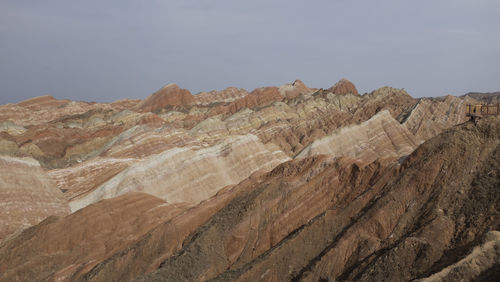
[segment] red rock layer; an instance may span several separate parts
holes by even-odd
[[[355,95],[359,95],[358,91],[353,83],[346,79],[342,79],[330,88],[328,90],[335,94],[340,95],[351,94]]]
[[[0,243],[0,281],[11,281],[15,280],[34,281],[42,277],[58,280],[81,280],[83,275],[98,276],[91,279],[107,281],[116,274],[102,276],[102,273],[94,273],[93,267],[104,261],[110,261],[109,265],[97,267],[111,268],[126,280],[130,280],[138,274],[157,268],[163,257],[168,257],[181,248],[183,240],[194,230],[236,196],[235,192],[221,191],[218,196],[193,208],[181,204],[168,205],[162,200],[143,193],[131,193],[92,205],[78,212],[62,218],[52,217],[11,239]],[[119,258],[120,263],[116,264],[115,258]],[[135,261],[139,257],[144,258]]]
[[[143,193],[130,193],[108,201],[103,201],[77,213],[62,218],[50,217],[40,224],[29,229],[17,237],[2,243],[0,247],[0,270],[3,279],[12,280],[36,281],[41,277],[50,277],[54,280],[71,280],[72,278],[87,272],[95,265],[134,241],[159,224],[178,215],[188,207],[180,205],[166,205],[164,201]],[[45,265],[39,265],[45,260],[50,263]],[[22,251],[22,257],[18,253]],[[25,258],[31,258],[27,262]],[[35,276],[30,275],[37,272]]]
[[[212,109],[210,115],[223,114],[232,114],[244,108],[252,108],[260,106],[265,106],[270,104],[274,102],[283,100],[283,98],[280,94],[277,87],[265,87],[256,89],[248,95],[233,102],[228,105],[219,106]]]
[[[168,84],[147,98],[140,104],[136,107],[139,111],[144,112],[155,111],[168,106],[188,106],[194,104],[195,100],[192,94],[187,90],[181,88],[175,84]]]

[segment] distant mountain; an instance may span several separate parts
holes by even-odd
[[[463,97],[467,96],[469,97],[477,100],[483,103],[492,104],[496,104],[500,103],[500,91],[496,91],[498,92],[490,92],[486,93],[476,92],[470,92],[465,94],[460,97]]]

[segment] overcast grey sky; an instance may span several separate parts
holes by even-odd
[[[49,94],[57,98],[104,102],[124,98],[144,98],[167,83],[174,82],[194,93],[233,86],[251,90],[259,86],[280,85],[300,78],[309,86],[327,88],[343,77],[353,80],[361,93],[387,85],[406,89],[413,97],[461,94],[470,91],[500,91],[500,0],[420,0],[312,0],[308,1],[260,0],[247,1],[225,0],[141,1],[122,0],[104,1],[87,0],[83,1],[57,0],[38,1],[0,0],[0,103],[17,102],[31,97]]]

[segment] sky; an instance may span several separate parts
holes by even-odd
[[[229,0],[182,0],[176,1],[88,0],[82,1],[60,0],[33,1],[27,0],[0,0],[0,104],[18,102],[36,96],[51,95],[59,99],[105,102],[126,98],[144,98],[168,83],[174,83],[195,93],[233,86],[249,90],[264,86],[278,86],[301,78],[309,87],[328,88],[343,77],[351,80],[362,94],[386,85],[407,90],[412,97],[459,95],[472,91],[488,92],[500,91],[500,0],[423,0],[419,1],[401,0],[255,0],[251,1]]]

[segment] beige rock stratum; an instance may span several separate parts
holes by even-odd
[[[0,241],[10,234],[36,224],[51,215],[65,215],[69,213],[69,207],[66,200],[61,192],[52,180],[42,169],[36,160],[28,158],[23,159],[0,156]]]
[[[369,161],[373,161],[378,158],[383,157],[399,157],[410,154],[416,147],[418,143],[410,132],[393,118],[388,111],[383,111],[378,113],[370,119],[358,125],[349,126],[341,128],[332,134],[319,139],[315,141],[298,154],[296,158],[303,158],[314,155],[325,154],[336,156],[344,156],[357,157]]]
[[[183,203],[196,204],[214,195],[222,188],[226,186],[236,184],[259,170],[270,170],[279,164],[290,159],[287,155],[282,152],[278,147],[272,144],[265,145],[254,135],[245,135],[226,138],[220,143],[214,146],[206,148],[196,148],[192,147],[174,148],[152,156],[134,164],[109,180],[91,192],[80,198],[74,199],[70,202],[71,210],[75,211],[100,200],[117,196],[131,191],[141,191],[163,199],[170,203]]]

